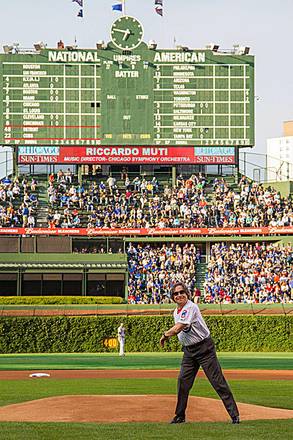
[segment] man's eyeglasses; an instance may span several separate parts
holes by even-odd
[[[175,291],[173,294],[173,296],[178,296],[179,295],[186,294],[186,291],[185,290],[181,290],[179,291]]]

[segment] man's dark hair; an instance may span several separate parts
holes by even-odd
[[[190,300],[190,295],[191,297],[189,290],[186,285],[182,282],[176,282],[171,289],[171,299],[174,300],[173,298],[174,298],[175,293],[174,291],[176,287],[180,286],[182,287],[182,291],[183,289]]]

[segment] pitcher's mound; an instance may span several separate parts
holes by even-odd
[[[0,421],[29,422],[95,422],[106,423],[129,422],[168,422],[173,418],[176,401],[176,396],[172,395],[78,395],[74,396],[60,396],[31,401],[19,404],[14,404],[0,408]],[[205,422],[228,421],[229,417],[226,412],[221,401],[209,398],[189,397],[187,421],[192,422]],[[241,420],[266,419],[280,419],[293,418],[293,410],[287,410],[239,403]]]

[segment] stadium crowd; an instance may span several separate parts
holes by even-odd
[[[48,214],[48,227],[129,228],[173,228],[212,227],[249,227],[272,226],[293,226],[293,204],[290,198],[281,197],[280,193],[269,187],[265,189],[263,185],[251,182],[244,175],[240,181],[238,187],[232,187],[222,178],[215,178],[209,185],[203,174],[191,175],[188,179],[178,175],[175,189],[168,185],[160,185],[155,177],[150,180],[137,176],[131,182],[127,175],[118,189],[116,179],[110,175],[106,181],[93,181],[88,184],[74,184],[69,170],[66,174],[61,170],[54,179],[54,175],[49,182],[48,193],[50,210]]]
[[[292,199],[281,197],[280,193],[270,187],[266,188],[262,185],[255,182],[251,182],[243,175],[238,186],[238,191],[232,190],[223,178],[220,179],[216,178],[213,183],[214,193],[213,202],[211,208],[212,213],[216,227],[250,227],[273,226],[293,226],[293,206]]]
[[[272,244],[252,243],[217,243],[212,246],[206,273],[201,301],[205,303],[286,303],[293,302],[293,249],[291,245],[283,246],[276,246]],[[166,243],[157,245],[149,244],[145,245],[141,244],[136,245],[130,244],[127,250],[129,277],[128,289],[129,295],[128,299],[129,303],[159,304],[170,301],[170,291],[173,284],[177,281],[183,281],[194,295],[196,288],[196,266],[201,263],[201,254],[199,249],[193,244]]]
[[[209,303],[271,303],[280,302],[284,303],[293,302],[293,249],[291,245],[280,247],[269,244],[265,244],[257,243],[253,244],[247,243],[218,243],[211,246],[211,253],[207,268],[206,279],[204,285],[204,302]]]
[[[131,243],[127,249],[129,278],[128,287],[128,299],[129,303],[160,304],[160,303],[171,302],[170,297],[170,290],[172,285],[177,281],[183,281],[193,293],[196,279],[196,264],[200,262],[201,257],[199,249],[193,244],[183,244],[167,243],[156,245],[144,245],[138,244],[135,246]]]
[[[231,185],[223,178],[218,177],[209,182],[203,174],[193,174],[189,177],[178,176],[174,188],[167,184],[163,185],[155,177],[148,179],[138,176],[130,180],[126,172],[121,174],[122,179],[117,186],[117,180],[111,175],[104,180],[95,180],[79,185],[69,168],[67,171],[60,170],[55,174],[50,174],[47,191],[48,201],[47,226],[51,228],[76,228],[80,227],[95,228],[167,228],[242,227],[293,226],[293,202],[291,197],[283,197],[275,189],[253,182],[243,175],[238,184]],[[35,209],[38,205],[37,182],[33,177],[29,183],[27,178],[20,179],[5,177],[0,184],[0,227],[38,227]]]
[[[13,178],[6,177],[0,181],[0,227],[27,227],[32,228],[36,226],[36,214],[38,203],[37,186],[37,182],[35,178],[29,180],[25,177],[20,181],[17,177]]]

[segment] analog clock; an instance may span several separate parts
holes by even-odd
[[[122,50],[132,50],[138,47],[142,41],[143,37],[143,28],[137,19],[129,16],[122,16],[113,23],[111,30],[111,37],[113,44],[117,47]]]

